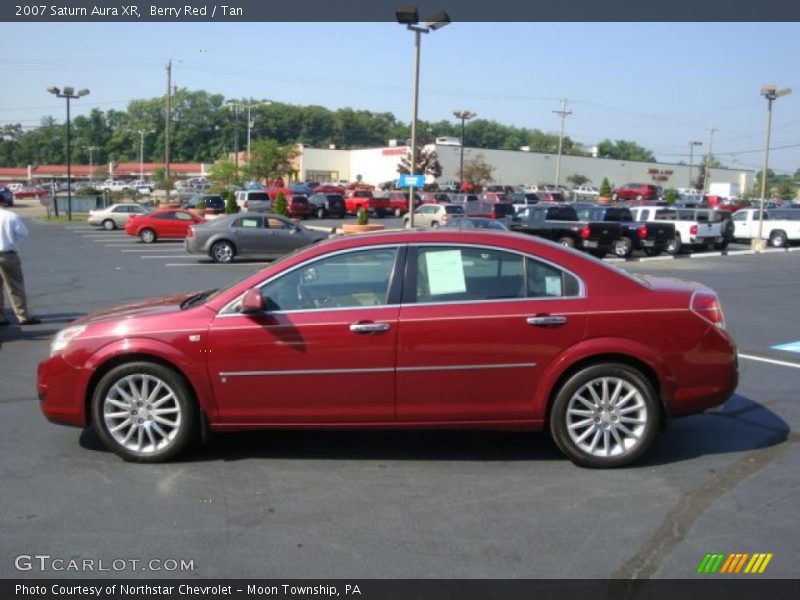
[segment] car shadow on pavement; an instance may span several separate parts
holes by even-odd
[[[182,463],[259,459],[337,460],[514,461],[567,461],[546,432],[458,430],[441,429],[437,430],[266,430],[211,434],[208,443],[193,449],[176,460]],[[742,396],[734,395],[720,412],[711,412],[675,420],[664,434],[659,435],[650,451],[630,468],[644,468],[684,461],[708,455],[746,452],[782,443],[788,439],[791,430],[786,422],[766,407]],[[87,450],[107,452],[90,426],[82,430],[79,444]]]
[[[41,324],[26,326],[20,326],[16,320],[9,319],[9,324],[4,326],[0,327],[0,348],[4,342],[11,342],[17,340],[41,340],[48,339],[55,335],[65,325],[85,315],[87,313],[62,313],[42,314],[38,313],[34,315],[41,319]],[[56,324],[55,328],[51,327]]]
[[[659,436],[651,449],[636,466],[646,467],[688,460],[702,456],[718,454],[739,453],[771,447],[788,441],[792,432],[788,423],[766,405],[759,403],[739,394],[734,394],[723,406],[721,410],[714,410],[672,421],[665,434]]]

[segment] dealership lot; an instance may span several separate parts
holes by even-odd
[[[562,457],[546,434],[477,432],[269,432],[214,436],[210,444],[175,464],[131,466],[104,450],[93,433],[48,424],[40,414],[34,388],[35,364],[47,355],[49,338],[73,318],[98,309],[150,296],[226,285],[264,266],[252,261],[219,266],[185,254],[180,243],[143,244],[118,232],[102,232],[77,223],[65,227],[34,222],[22,255],[31,307],[44,324],[22,331],[15,327],[0,330],[0,475],[4,482],[5,509],[0,519],[0,576],[60,576],[62,572],[16,572],[12,557],[21,554],[48,554],[65,558],[194,560],[194,577],[691,577],[707,552],[774,552],[766,577],[788,577],[794,573],[797,550],[797,484],[800,466],[795,429],[800,422],[796,393],[800,379],[800,355],[772,347],[800,340],[793,302],[800,281],[799,252],[626,263],[631,272],[682,277],[707,283],[721,295],[729,326],[740,347],[741,382],[736,394],[720,411],[675,421],[644,461],[633,468],[615,471],[583,471]],[[143,575],[133,570],[112,575]]]

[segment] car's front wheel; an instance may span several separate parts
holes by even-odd
[[[680,234],[676,234],[674,238],[669,241],[665,249],[667,253],[673,255],[677,255],[681,251],[682,245]]]
[[[564,236],[557,240],[557,243],[562,246],[570,248],[574,248],[575,247],[575,243],[573,239],[567,236]]]
[[[319,207],[316,212],[317,218],[322,219],[326,217],[326,211],[324,207]]]
[[[187,448],[197,435],[197,409],[187,385],[180,375],[166,366],[150,362],[136,361],[122,364],[112,369],[100,380],[93,394],[92,405],[93,422],[98,435],[107,448],[127,461],[140,462],[160,462],[171,459]]]
[[[768,244],[776,248],[784,248],[787,244],[787,236],[785,232],[781,231],[775,231],[771,233]]]
[[[596,468],[610,468],[628,465],[641,456],[653,442],[658,429],[660,414],[656,393],[651,384],[638,369],[620,363],[601,363],[582,369],[570,377],[561,387],[557,394],[550,413],[550,431],[557,445],[578,466]]]
[[[214,243],[211,249],[210,255],[214,262],[221,263],[231,263],[235,255],[235,250],[232,244],[227,241],[219,241]]]
[[[141,231],[139,235],[141,241],[148,244],[156,242],[157,236],[154,230],[149,228],[146,228]]]
[[[108,230],[115,230],[116,226],[115,222],[111,219],[105,219],[102,223],[102,225],[103,229]]]

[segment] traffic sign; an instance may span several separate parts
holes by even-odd
[[[424,175],[418,174],[414,175],[401,175],[399,178],[398,187],[423,187],[425,184],[425,179]]]

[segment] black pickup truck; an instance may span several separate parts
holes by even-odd
[[[619,257],[629,257],[636,250],[640,250],[650,256],[655,256],[666,250],[668,245],[675,237],[675,224],[663,221],[636,222],[630,210],[625,207],[605,206],[586,204],[574,205],[580,219],[587,221],[617,222],[622,226],[622,235],[613,248],[612,253]]]
[[[526,207],[519,212],[510,226],[511,230],[548,239],[567,247],[579,248],[599,257],[613,251],[618,241],[622,236],[622,228],[619,223],[605,222],[589,222],[580,220],[575,208],[569,205],[535,205]]]

